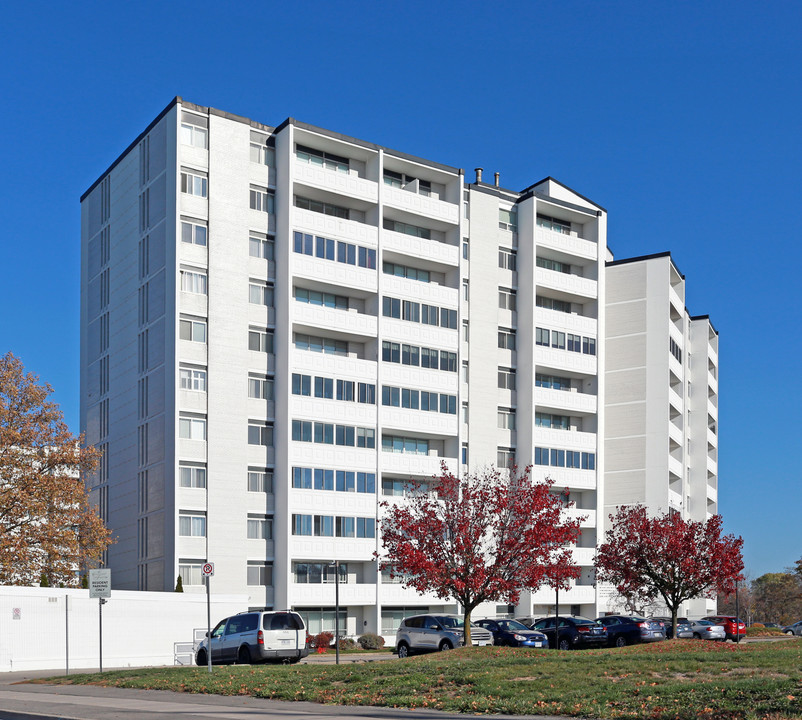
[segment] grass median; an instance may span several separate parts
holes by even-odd
[[[55,678],[46,682],[99,685],[306,701],[344,705],[366,705],[435,709],[467,713],[539,714],[602,718],[694,719],[698,718],[758,720],[802,719],[802,641],[738,644],[681,640],[617,649],[566,651],[490,647],[461,649],[398,660],[342,665],[303,665],[215,666],[210,675],[205,668],[177,668],[141,669]]]

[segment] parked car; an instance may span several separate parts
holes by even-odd
[[[549,647],[548,639],[546,635],[538,631],[532,630],[517,620],[505,619],[480,619],[476,624],[492,633],[495,645],[515,647],[526,647],[545,648]]]
[[[693,638],[693,630],[687,618],[679,617],[677,619],[678,630],[676,636],[678,638]],[[664,626],[667,639],[668,638],[674,638],[673,626],[671,617],[660,617],[653,617],[652,620],[656,620],[662,622]]]
[[[275,660],[293,663],[308,655],[306,627],[302,617],[298,613],[287,611],[258,611],[241,613],[221,620],[213,629],[210,635],[201,642],[196,652],[196,663],[201,666],[207,665],[209,648],[211,648],[211,659],[214,664],[236,663],[245,664]]]
[[[746,626],[744,622],[734,616],[706,616],[703,619],[724,627],[727,639],[736,640],[740,637],[746,637]]]
[[[764,622],[766,623],[762,623],[763,627],[769,629],[782,630],[782,628],[778,623],[770,622]]]
[[[640,616],[620,615],[609,615],[597,618],[596,622],[601,623],[607,630],[609,646],[623,647],[629,644],[634,644],[640,642],[654,642],[666,639],[664,624],[654,619],[650,620]]]
[[[544,618],[535,622],[532,629],[543,632],[548,638],[550,647],[565,650],[584,647],[604,647],[607,643],[607,631],[604,626],[594,620],[578,616],[564,616],[560,615],[558,626],[555,617]]]
[[[802,636],[802,620],[801,620],[791,625],[787,626],[781,628],[782,632],[789,635],[793,635]]]
[[[726,633],[723,626],[715,624],[708,620],[692,620],[690,623],[693,633],[693,638],[720,641],[724,642],[726,639]]]
[[[414,652],[420,651],[449,650],[462,645],[464,641],[464,623],[461,617],[454,615],[418,615],[403,619],[396,633],[396,652],[400,658],[406,657]],[[493,637],[490,631],[471,623],[471,639],[472,645],[482,646],[493,644]]]

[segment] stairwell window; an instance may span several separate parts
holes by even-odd
[[[516,290],[505,288],[499,288],[499,308],[508,310],[515,311],[517,307],[516,296]]]
[[[514,207],[508,210],[499,208],[499,228],[513,232],[517,232],[518,226],[518,217],[517,208]]]
[[[186,537],[206,537],[206,513],[198,511],[179,511],[179,536]]]
[[[271,563],[266,563],[255,561],[247,561],[247,586],[272,586],[273,582],[273,568]]]
[[[264,305],[270,307],[272,307],[274,303],[274,287],[265,283],[251,281],[249,284],[249,302],[252,304]]]
[[[183,243],[194,244],[201,246],[207,246],[207,228],[204,222],[202,225],[199,221],[182,220],[181,225],[181,239]]]
[[[248,445],[272,447],[273,445],[273,426],[261,422],[251,421],[248,425]]]
[[[498,256],[500,268],[512,271],[517,271],[517,252],[503,248],[499,250]]]
[[[275,213],[275,197],[274,192],[263,187],[252,185],[250,187],[250,208],[262,212],[271,213]]]
[[[179,324],[179,335],[180,339],[195,342],[205,343],[207,335],[207,326],[205,321],[187,319],[181,318]]]
[[[180,272],[181,278],[181,291],[190,293],[206,295],[208,282],[207,276],[205,272],[197,270],[182,269]]]
[[[206,418],[193,416],[183,416],[179,418],[179,437],[184,439],[199,440],[206,440],[206,429],[207,427]]]
[[[208,178],[203,174],[197,171],[186,169],[182,169],[181,174],[181,192],[187,194],[199,197],[206,198],[208,191]]]
[[[182,122],[181,127],[181,140],[182,144],[204,149],[208,147],[208,130],[204,127],[197,126],[188,122]]]
[[[206,488],[206,466],[183,464],[179,468],[179,486],[186,488]]]
[[[270,540],[273,538],[273,520],[264,515],[253,514],[249,513],[247,519],[247,539]]]

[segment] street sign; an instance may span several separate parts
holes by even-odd
[[[89,598],[111,598],[111,569],[89,569]]]
[[[210,562],[202,564],[202,576],[205,577],[214,576],[214,564]]]

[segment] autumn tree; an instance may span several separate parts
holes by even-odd
[[[766,621],[772,621],[786,624],[795,621],[802,610],[802,588],[795,574],[788,572],[781,572],[777,573],[767,573],[755,579],[752,584],[752,588],[759,617]]]
[[[705,522],[684,521],[678,513],[649,516],[644,505],[621,506],[615,515],[609,515],[613,525],[606,533],[604,542],[598,549],[596,558],[597,580],[613,583],[619,593],[644,605],[651,603],[660,595],[672,616],[672,626],[676,627],[678,609],[682,602],[698,597],[734,592],[736,582],[743,579],[742,540],[731,535],[722,536],[722,517],[716,514]]]
[[[381,523],[381,538],[384,551],[382,566],[401,578],[403,585],[424,593],[433,593],[443,600],[455,598],[463,607],[465,646],[471,646],[470,621],[472,611],[481,603],[489,601],[516,603],[522,590],[534,590],[543,584],[567,588],[569,579],[579,575],[569,547],[579,536],[579,520],[564,517],[562,499],[549,491],[552,481],[533,483],[528,468],[518,475],[514,469],[509,477],[492,468],[482,473],[458,478],[443,463],[440,475],[433,477],[432,492],[412,480],[407,499],[399,504],[381,503],[385,513]]]
[[[110,534],[90,503],[82,477],[96,469],[99,453],[93,447],[82,447],[82,439],[70,434],[58,405],[47,399],[53,390],[48,384],[40,385],[36,376],[26,373],[20,360],[10,353],[0,357],[0,584],[29,585],[45,580],[49,585],[77,586],[80,581],[79,569],[98,560],[110,541]]]

